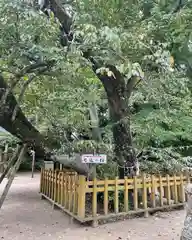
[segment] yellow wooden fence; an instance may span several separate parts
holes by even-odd
[[[161,176],[147,176],[144,174],[140,177],[135,177],[131,179],[126,178],[120,180],[116,177],[113,181],[107,179],[103,180],[93,179],[93,181],[86,181],[85,177],[72,172],[67,172],[59,170],[54,171],[42,169],[41,174],[40,193],[42,197],[46,198],[53,203],[53,206],[57,206],[62,209],[67,213],[81,222],[90,221],[96,222],[101,219],[106,219],[112,217],[124,216],[143,212],[146,216],[150,212],[159,210],[165,208],[175,207],[184,205],[185,199],[184,187],[187,182],[190,182],[190,176],[181,174],[172,176],[167,175],[163,177]],[[132,192],[133,200],[133,209],[130,208],[129,201],[130,191]],[[98,203],[98,193],[103,193],[103,199],[102,204]],[[139,203],[138,196],[139,190],[142,196],[142,201]],[[154,195],[159,192],[159,197]],[[122,193],[123,199],[119,198]],[[109,207],[112,201],[113,206]]]

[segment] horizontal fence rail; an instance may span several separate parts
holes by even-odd
[[[81,222],[92,221],[96,221],[113,217],[124,216],[143,212],[147,216],[149,212],[155,211],[160,209],[180,206],[184,205],[186,198],[184,191],[184,187],[190,180],[190,176],[181,174],[172,176],[167,175],[165,176],[147,176],[144,174],[139,177],[121,179],[121,180],[116,177],[113,181],[107,179],[103,180],[93,179],[93,181],[86,181],[86,178],[73,172],[67,172],[63,170],[55,170],[57,171],[41,169],[41,175],[40,192],[42,197],[46,198],[55,205],[62,209],[67,213]]]

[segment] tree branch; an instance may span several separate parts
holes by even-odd
[[[78,173],[85,175],[89,175],[89,169],[85,164],[81,163],[81,159],[79,158],[72,159],[68,158],[67,159],[62,156],[55,156],[52,154],[52,150],[60,145],[51,138],[49,140],[47,137],[42,135],[28,120],[25,116],[19,106],[17,114],[15,121],[11,121],[12,114],[17,104],[17,101],[11,91],[7,98],[6,105],[7,108],[6,111],[0,111],[0,126],[13,135],[18,138],[24,143],[27,143],[28,147],[32,147],[35,150],[37,158],[50,160],[61,163],[66,168],[71,168]],[[2,97],[3,92],[7,89],[7,85],[3,77],[0,74],[0,89],[4,89],[0,93],[0,97]]]
[[[2,95],[1,100],[1,104],[0,106],[3,106],[5,103],[8,96],[13,90],[22,77],[26,74],[31,73],[35,70],[39,68],[46,67],[53,65],[54,61],[52,60],[53,61],[41,62],[32,64],[25,67],[20,71],[13,76],[15,77],[12,77],[11,85],[10,87],[6,89],[5,93]]]
[[[184,6],[185,5],[183,0],[177,0],[176,4],[174,4],[174,10],[173,8],[172,13],[176,13],[180,11]]]
[[[100,67],[98,63],[94,60],[89,51],[83,53],[83,56],[87,59],[92,63],[92,68],[94,72],[103,84],[104,88],[105,88],[106,92],[109,91],[108,87],[111,83],[113,86],[113,84],[118,85],[119,83],[118,79],[119,80],[121,81],[121,86],[122,86],[124,82],[123,77],[116,67],[111,65],[107,66],[105,66],[111,70],[109,71],[112,71],[115,77],[115,79],[112,75],[111,77],[104,75],[106,76],[103,76],[99,74],[96,73],[96,70]],[[72,19],[66,11],[59,2],[59,0],[49,0],[50,2],[51,9],[54,13],[55,17],[59,20],[66,35],[69,36],[72,24]]]
[[[66,11],[62,6],[58,0],[50,0],[50,7],[54,14],[57,18],[62,26],[67,36],[69,34],[71,29],[72,23],[72,19]]]
[[[40,70],[36,73],[37,74],[30,77],[29,78],[25,83],[24,83],[19,96],[17,101],[17,105],[16,105],[12,115],[12,121],[14,121],[16,117],[17,112],[19,108],[19,104],[20,105],[23,98],[25,92],[28,86],[34,79],[37,75],[38,73],[38,75],[43,74],[46,70],[47,72],[47,67],[43,68],[45,69]]]
[[[135,88],[136,84],[136,77],[134,76],[132,76],[128,81],[126,85],[127,98],[130,98],[134,88]]]

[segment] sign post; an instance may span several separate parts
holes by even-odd
[[[35,160],[35,151],[33,150],[31,150],[32,158],[32,171],[31,178],[35,177],[34,176]]]
[[[94,170],[93,174],[95,178],[96,176],[96,164],[106,164],[107,162],[107,155],[103,154],[83,154],[81,157],[81,159],[82,163],[89,164],[89,165],[92,164],[94,169],[92,170]]]
[[[107,162],[107,156],[104,154],[85,154],[81,156],[82,163],[87,163],[91,164],[89,163],[96,164],[106,164]]]

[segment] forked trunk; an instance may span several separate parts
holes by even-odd
[[[112,122],[112,129],[114,141],[114,148],[116,161],[119,166],[119,177],[122,178],[125,176],[135,175],[138,170],[137,167],[136,153],[133,147],[131,130],[130,127],[130,115],[129,102],[130,92],[128,92],[126,86],[125,81],[122,75],[118,72],[116,68],[112,66],[108,66],[114,75],[110,77],[98,75],[99,78],[103,84],[107,95],[110,113],[110,117]]]

